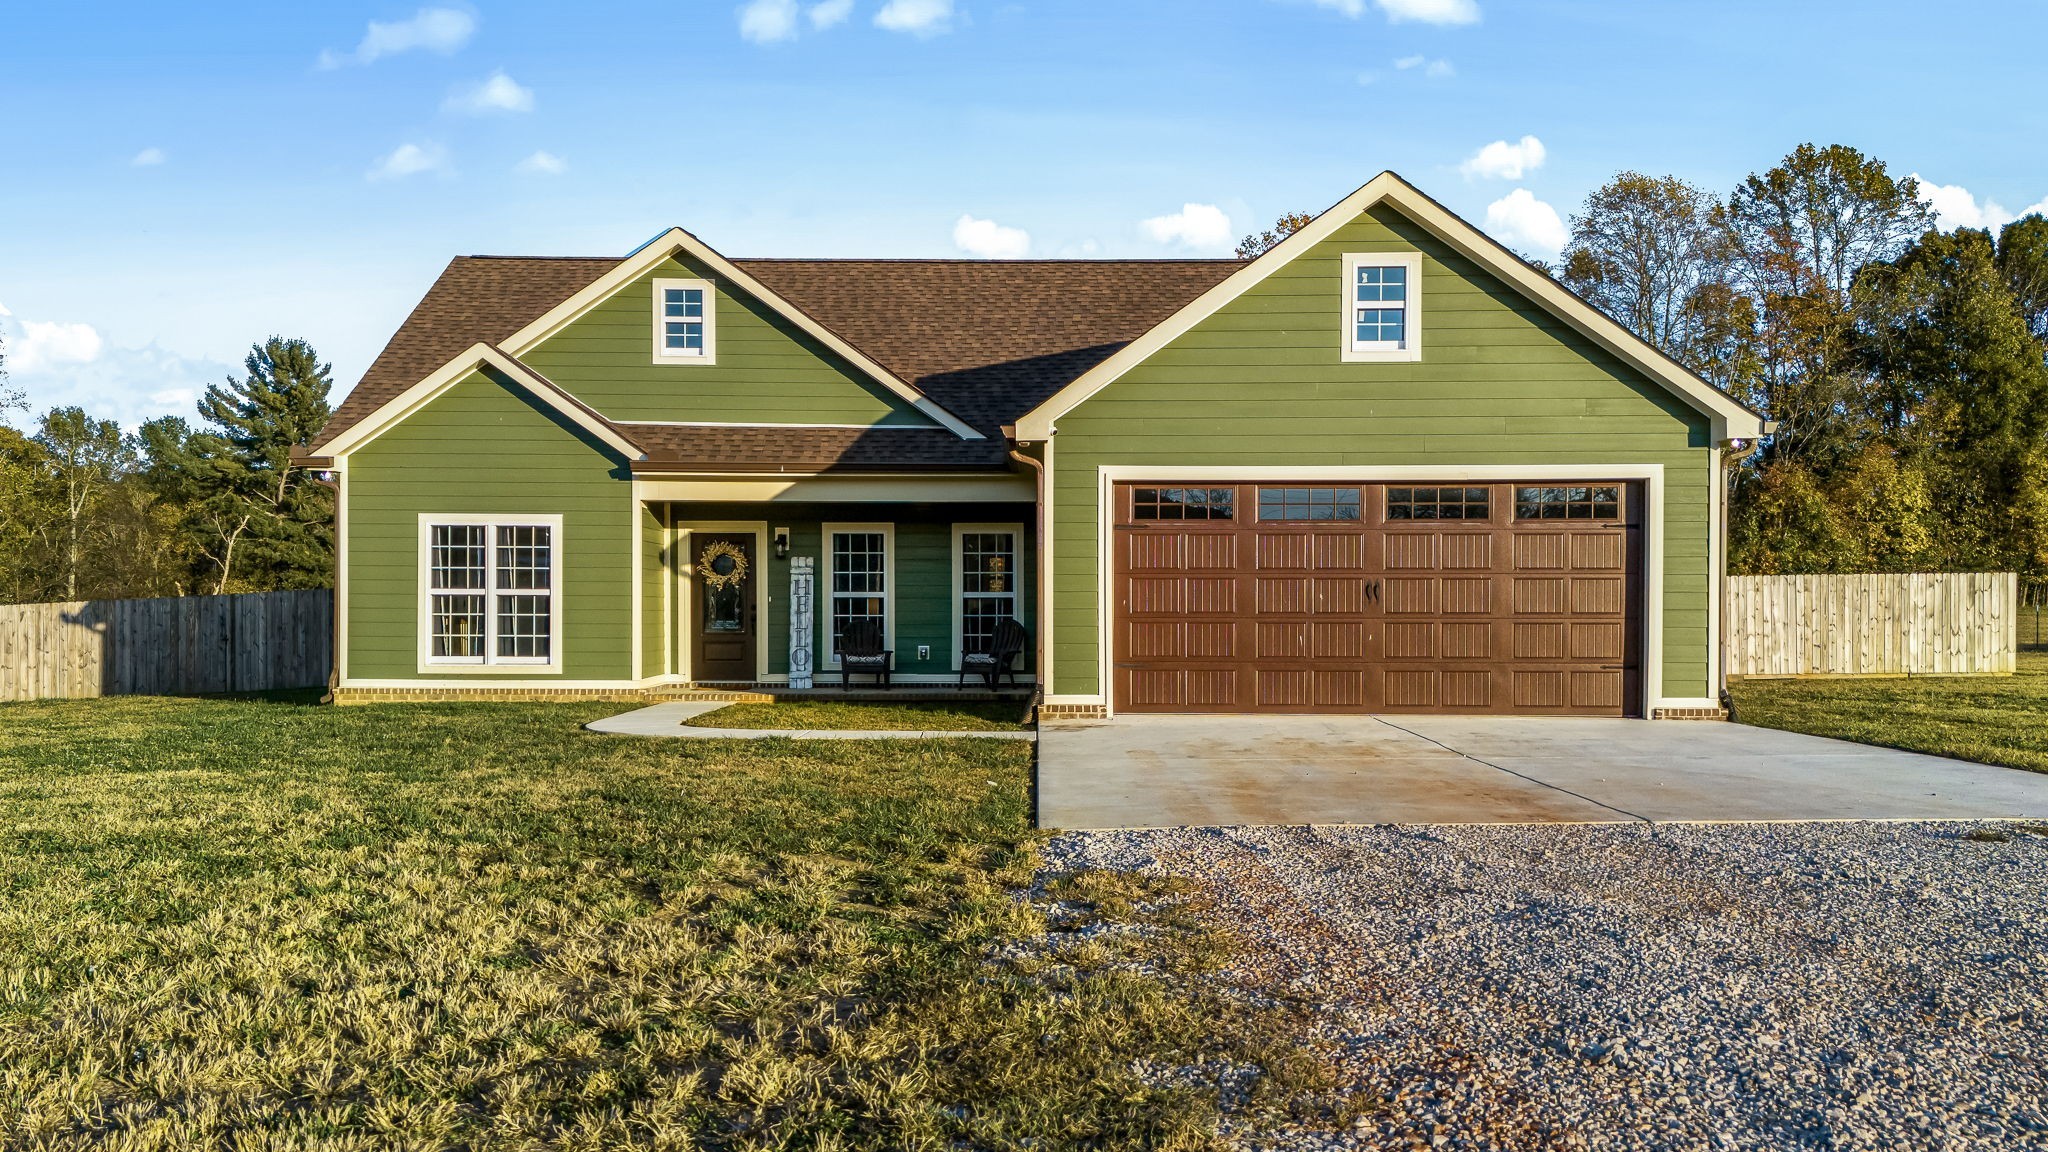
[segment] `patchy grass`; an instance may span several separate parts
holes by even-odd
[[[2048,653],[2021,652],[2015,676],[1963,676],[1874,679],[1743,680],[1730,687],[1739,720],[1747,723],[2048,773]]]
[[[1214,963],[1230,946],[1168,894],[1104,896],[1090,904],[1089,921],[1119,931],[1050,932],[1040,904],[1014,898],[1036,862],[1026,812],[1028,748],[1008,742],[830,743],[647,740],[582,732],[605,705],[418,705],[318,708],[300,699],[133,699],[0,705],[0,1147],[954,1149],[1209,1147],[1219,1112],[1215,1086],[1144,1075],[1138,1068],[1263,1067],[1249,1108],[1278,1110],[1326,1082],[1318,1066],[1291,1050],[1286,1019],[1191,991],[1175,974]]]
[[[875,731],[1012,731],[1026,729],[1029,701],[952,701],[846,702],[808,698],[765,704],[733,704],[688,721],[691,725],[718,728]]]

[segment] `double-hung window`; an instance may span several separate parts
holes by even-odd
[[[990,651],[997,627],[1003,619],[1018,617],[1018,540],[1021,532],[1014,526],[957,525],[954,530],[956,583],[958,656]]]
[[[487,668],[497,666],[557,668],[561,633],[557,600],[561,571],[561,525],[559,517],[463,517],[421,516],[422,601],[421,606],[421,652],[423,665]]]
[[[838,667],[840,642],[849,627],[875,630],[882,636],[884,648],[894,648],[893,600],[893,529],[890,524],[824,526],[826,564],[823,580],[828,602],[825,618],[825,666]]]
[[[1344,258],[1344,328],[1341,347],[1344,360],[1415,360],[1420,358],[1420,255],[1415,253],[1388,253],[1380,254],[1347,254]]]
[[[655,363],[715,363],[715,291],[710,281],[699,279],[655,279],[653,283],[653,358]]]

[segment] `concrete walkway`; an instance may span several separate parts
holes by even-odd
[[[1036,740],[1036,731],[951,731],[770,729],[719,728],[688,725],[686,721],[730,705],[730,701],[712,702],[667,702],[595,721],[585,726],[590,730],[603,733],[693,739],[765,739],[770,738],[848,740],[943,739],[984,738]]]
[[[1046,828],[1093,828],[1265,824],[1499,823],[2048,817],[2048,776],[1730,723],[1476,716],[1140,716],[1101,722],[1047,723],[1040,744],[1039,823]]]

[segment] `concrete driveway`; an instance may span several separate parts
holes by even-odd
[[[1265,824],[1497,823],[2048,817],[2048,776],[1729,723],[1604,719],[1473,717],[1139,716],[1100,722],[1049,722],[1040,730],[1039,823],[1052,829]]]

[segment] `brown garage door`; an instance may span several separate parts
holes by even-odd
[[[1118,485],[1113,555],[1115,707],[1134,712],[1463,712],[1634,715],[1641,709],[1641,494],[1631,483],[1521,483]]]

